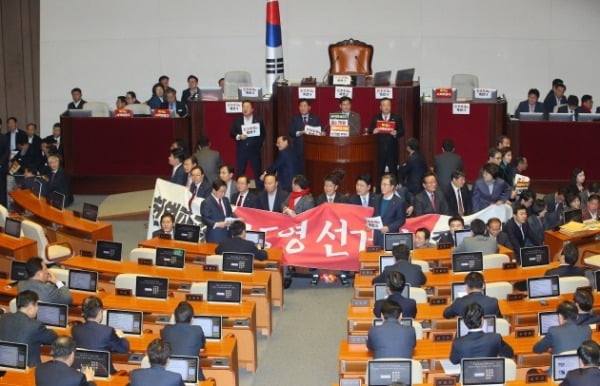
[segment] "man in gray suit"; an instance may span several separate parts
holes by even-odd
[[[219,177],[219,167],[221,164],[221,158],[219,152],[210,148],[210,140],[205,136],[200,136],[198,139],[198,148],[195,154],[199,166],[201,166],[204,171],[205,175],[208,179],[210,183]]]
[[[456,170],[465,171],[461,156],[454,153],[455,147],[454,143],[450,138],[443,141],[442,148],[443,152],[435,156],[434,171],[436,173],[438,182],[441,186],[445,186],[449,184],[451,180],[452,173]]]
[[[538,342],[533,347],[533,353],[542,353],[552,349],[552,354],[558,354],[573,350],[577,350],[584,341],[591,339],[591,330],[589,325],[577,325],[578,311],[577,307],[572,301],[563,301],[558,305],[557,309],[559,325],[550,327],[546,335]]]
[[[413,326],[402,326],[399,321],[402,315],[402,308],[398,303],[391,300],[385,300],[382,306],[382,314],[384,321],[382,325],[372,327],[368,333],[367,347],[373,354],[373,359],[388,358],[412,358],[414,348],[416,345],[416,334]]]
[[[481,219],[476,219],[471,222],[470,228],[473,234],[473,237],[467,237],[454,249],[453,253],[474,252],[482,252],[484,256],[489,254],[498,253],[498,246],[496,240],[491,236],[485,236],[486,225]]]
[[[292,181],[292,192],[286,199],[283,204],[283,213],[293,217],[310,209],[315,206],[314,199],[310,193],[309,182],[305,176],[299,174],[294,177]]]
[[[68,288],[49,271],[44,261],[39,257],[31,257],[26,264],[26,270],[29,277],[28,280],[19,282],[18,287],[18,293],[28,290],[36,292],[40,301],[45,302],[56,303],[70,305],[72,302],[72,296]]]
[[[340,112],[348,115],[349,132],[349,136],[359,136],[361,129],[361,118],[359,114],[355,112],[351,111],[352,103],[352,99],[346,96],[339,98]]]

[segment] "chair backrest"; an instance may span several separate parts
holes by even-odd
[[[205,282],[193,282],[191,285],[190,290],[190,294],[201,294],[205,302],[207,298],[207,283]]]
[[[9,312],[12,313],[16,313],[17,311],[16,298],[14,298],[10,300],[9,305]]]
[[[45,235],[42,227],[38,224],[28,220],[22,220],[22,227],[23,235],[27,238],[37,241],[38,255],[47,263],[48,261],[45,255],[45,251],[48,241]]]
[[[223,260],[223,256],[221,255],[207,255],[205,259],[205,263],[211,265],[217,265],[220,272],[221,270],[222,272]]]
[[[573,276],[571,277],[559,277],[559,283],[560,293],[565,294],[574,293],[577,288],[590,286],[590,283],[587,277],[581,276]]]
[[[413,328],[415,329],[416,339],[418,340],[422,340],[423,338],[423,328],[421,322],[413,320]]]
[[[510,324],[506,319],[500,318],[496,318],[496,324],[495,322],[496,328],[496,333],[500,334],[502,336],[506,336],[510,335]]]
[[[4,227],[5,226],[6,218],[10,217],[9,216],[9,213],[6,207],[0,205],[0,226]]]
[[[151,110],[149,105],[144,104],[138,103],[140,104],[133,104],[127,105],[127,109],[131,110],[133,115],[151,115]]]
[[[353,74],[368,75],[372,74],[372,68],[373,46],[360,41],[351,38],[329,45],[328,49],[330,61],[330,65],[329,74]]]
[[[490,283],[487,283],[485,287],[486,295],[492,297],[499,299],[505,300],[507,299],[507,295],[513,292],[513,286],[508,282],[494,282]]]
[[[238,91],[239,87],[247,87],[252,86],[252,81],[250,72],[245,71],[230,71],[225,73],[224,78],[224,90],[223,99],[238,99]]]
[[[394,360],[411,360],[412,364],[411,377],[412,384],[419,384],[423,383],[423,371],[422,367],[421,362],[413,359],[407,358],[383,358],[379,359],[375,359],[375,361],[380,360],[387,360],[385,361]]]
[[[451,87],[456,88],[457,92],[457,98],[466,99],[472,99],[472,92],[473,88],[479,87],[479,81],[477,76],[472,74],[453,74],[451,81]]]
[[[419,265],[424,273],[430,271],[429,263],[427,261],[421,260],[411,260],[411,263],[417,265]]]
[[[505,358],[505,382],[511,381],[515,381],[517,378],[517,367],[516,363],[513,359]]]
[[[87,110],[91,110],[92,112],[92,116],[95,117],[108,117],[110,109],[108,104],[105,102],[101,102],[91,101],[93,102],[88,102],[84,105],[84,109]]]
[[[135,293],[136,285],[136,279],[138,275],[134,274],[120,274],[116,276],[115,281],[115,289],[129,289],[134,293]]]
[[[130,261],[137,262],[139,258],[151,259],[153,264],[155,264],[156,249],[152,248],[135,248],[133,249],[132,249],[128,257],[129,262]]]
[[[409,297],[414,300],[419,304],[427,303],[427,295],[425,289],[417,287],[411,287]]]
[[[565,104],[558,104],[560,105],[555,105],[553,108],[553,113],[557,113],[559,108],[563,107],[567,107],[569,105]]]
[[[48,271],[52,272],[56,278],[68,286],[69,270],[67,269],[59,268],[55,268],[53,267],[48,269]]]
[[[503,264],[510,261],[509,257],[505,254],[488,254],[483,256],[483,269],[502,268]]]

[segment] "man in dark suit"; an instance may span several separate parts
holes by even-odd
[[[376,277],[372,280],[372,284],[381,283],[386,283],[391,272],[401,272],[404,276],[408,284],[412,287],[420,287],[426,283],[426,278],[422,271],[421,266],[409,262],[410,254],[410,249],[405,245],[402,244],[392,247],[392,253],[395,259],[395,264],[385,267],[383,271]]]
[[[224,252],[241,253],[249,253],[253,255],[254,259],[262,261],[267,259],[267,255],[266,251],[259,249],[257,245],[250,241],[245,239],[246,235],[246,226],[244,222],[237,220],[230,225],[230,231],[231,237],[220,242],[215,251],[218,254],[223,254]]]
[[[585,269],[575,266],[579,259],[579,254],[577,246],[573,243],[569,242],[564,245],[559,258],[560,265],[556,268],[550,269],[545,272],[545,276],[557,276],[562,277],[581,276],[585,276]]]
[[[373,308],[373,313],[376,317],[380,318],[383,304],[386,300],[391,300],[401,305],[403,318],[415,318],[417,313],[417,308],[416,301],[410,298],[404,297],[402,293],[408,284],[403,273],[398,271],[391,271],[386,279],[386,291],[388,295],[386,299],[381,299],[376,301]]]
[[[264,180],[264,176],[267,174],[277,174],[279,183],[284,190],[291,191],[291,185],[293,176],[296,174],[295,160],[295,156],[289,146],[289,138],[286,136],[278,136],[276,143],[279,152],[274,162],[260,177],[261,181]]]
[[[9,142],[8,138],[4,135],[0,135],[0,205],[7,207],[7,175],[9,171],[8,163],[10,155]]]
[[[321,194],[316,198],[315,203],[316,206],[326,203],[346,203],[347,201],[345,196],[337,192],[340,181],[339,174],[332,173],[325,176],[323,183],[324,183],[324,188],[323,186],[324,193]]]
[[[363,174],[358,176],[356,180],[355,185],[356,194],[349,197],[348,203],[355,205],[359,205],[365,207],[369,206],[375,208],[378,201],[378,196],[372,193],[372,177],[368,174]]]
[[[426,172],[422,178],[422,185],[424,190],[416,194],[413,200],[414,214],[415,216],[419,216],[427,214],[435,214],[448,215],[450,211],[443,192],[438,188],[438,184],[436,176],[433,172]]]
[[[303,136],[306,135],[305,128],[307,126],[321,127],[321,122],[318,117],[310,113],[311,107],[310,100],[306,99],[300,99],[298,103],[299,114],[293,117],[291,123],[288,133],[293,140],[293,149],[295,156],[295,171],[298,173],[303,173],[304,169]],[[324,131],[321,132],[324,136]]]
[[[414,138],[407,139],[407,150],[409,154],[408,158],[405,164],[400,167],[399,172],[399,178],[402,183],[412,194],[416,194],[422,190],[422,177],[428,170],[425,158],[419,150],[419,141]]]
[[[595,315],[593,312],[594,300],[594,296],[589,288],[577,288],[574,295],[574,302],[578,309],[578,313],[577,322],[578,325],[587,324],[595,324],[600,323],[600,315]]]
[[[479,219],[474,219],[471,223],[470,228],[474,236],[470,237],[465,237],[459,245],[454,249],[453,253],[474,252],[481,252],[485,255],[497,253],[498,251],[498,246],[496,240],[491,236],[485,236],[486,227],[485,223]]]
[[[147,349],[147,354],[151,367],[132,370],[130,373],[130,386],[145,386],[149,385],[172,386],[185,386],[180,374],[166,370],[165,368],[172,353],[171,345],[166,341],[157,338],[150,342]]]
[[[528,96],[527,100],[520,102],[515,112],[515,118],[519,119],[520,113],[527,112],[543,113],[545,112],[544,108],[544,104],[538,101],[539,97],[539,89],[533,88],[528,91]]]
[[[507,233],[510,245],[510,249],[512,249],[519,264],[521,264],[520,248],[527,246],[533,245],[532,241],[535,236],[531,234],[527,220],[527,208],[522,205],[513,206],[513,217],[507,221],[502,230]]]
[[[162,234],[168,234],[172,240],[173,235],[175,220],[173,214],[166,212],[161,215],[160,220],[160,224],[161,228],[157,230],[152,233],[152,237],[155,238]]]
[[[454,364],[460,364],[463,358],[472,358],[495,357],[500,356],[508,358],[513,358],[514,352],[511,346],[504,342],[500,334],[496,333],[487,333],[482,330],[483,325],[484,309],[479,303],[469,303],[466,307],[462,315],[463,321],[469,330],[467,334],[458,338],[453,341],[449,359]]]
[[[450,139],[443,140],[442,148],[443,152],[435,156],[434,165],[434,172],[436,173],[438,182],[441,186],[445,186],[450,183],[453,173],[457,170],[464,171],[464,167],[461,156],[454,152],[455,148],[454,142]]]
[[[573,119],[575,122],[578,118],[578,116],[579,110],[578,112],[579,98],[575,95],[570,95],[567,99],[567,105],[565,106],[560,107],[557,109],[557,113],[566,113],[571,114],[573,115]]]
[[[187,184],[187,174],[183,166],[183,162],[185,158],[185,153],[183,149],[172,149],[168,159],[169,164],[172,168],[171,179],[169,180],[173,183],[184,186]]]
[[[206,235],[207,242],[218,243],[226,239],[227,237],[227,228],[228,224],[225,219],[232,217],[232,209],[228,198],[225,197],[226,187],[225,183],[222,180],[218,179],[212,182],[212,194],[204,200],[201,205],[201,215],[203,223],[207,226]]]
[[[84,367],[81,372],[72,368],[76,346],[76,342],[72,337],[65,335],[60,335],[52,344],[51,354],[53,359],[38,366],[35,369],[36,386],[54,386],[58,385],[65,386],[95,386],[94,379],[94,369],[89,366]]]
[[[25,132],[27,136],[28,150],[27,150],[29,158],[31,159],[30,164],[32,166],[38,168],[41,166],[40,164],[42,160],[41,143],[41,138],[37,134],[37,125],[34,123],[27,123]]]
[[[487,220],[486,226],[486,235],[493,237],[496,241],[496,243],[510,249],[511,247],[509,238],[507,234],[502,229],[502,223],[499,218],[494,217]]]
[[[376,202],[373,217],[380,216],[383,226],[382,228],[374,231],[374,245],[383,246],[383,234],[391,232],[398,232],[400,227],[406,222],[406,202],[394,194],[397,184],[395,176],[387,174],[382,177],[380,186],[382,194]]]
[[[69,103],[67,108],[70,110],[71,109],[83,109],[84,104],[85,105],[86,101],[82,99],[82,93],[81,89],[76,87],[71,90],[72,102]]]
[[[25,132],[17,128],[17,119],[14,117],[9,117],[7,120],[7,131],[4,135],[8,142],[10,151],[14,151],[18,150],[18,145],[19,141],[25,140],[27,136]]]
[[[239,174],[245,174],[246,166],[249,163],[256,179],[256,187],[262,189],[262,182],[257,178],[262,174],[261,160],[261,155],[263,143],[266,133],[266,129],[262,120],[254,115],[254,108],[251,101],[246,100],[242,102],[242,116],[235,118],[230,130],[230,135],[236,142],[236,156],[237,164],[236,169]]]
[[[387,168],[389,173],[396,174],[398,167],[398,143],[404,134],[403,122],[400,116],[391,113],[392,105],[392,101],[388,98],[384,98],[380,100],[380,112],[373,117],[369,126],[369,134],[373,134],[377,135],[377,178],[379,178],[385,173]],[[385,127],[394,126],[391,130]]]
[[[236,181],[237,191],[232,197],[231,203],[239,207],[257,208],[258,203],[257,200],[257,196],[249,190],[249,181],[248,177],[244,175],[238,176]]]
[[[210,140],[205,136],[200,136],[198,139],[198,148],[195,154],[198,164],[203,169],[204,173],[208,179],[209,184],[217,178],[219,177],[219,168],[221,165],[221,158],[219,152],[210,148]]]
[[[562,187],[552,194],[547,194],[544,196],[544,200],[547,211],[545,218],[548,228],[551,229],[558,225],[560,221],[564,211],[565,207],[565,200],[568,192],[565,187]]]
[[[46,188],[45,187],[48,199],[54,191],[63,194],[65,197],[65,201],[64,206],[67,207],[71,205],[74,199],[72,194],[69,177],[61,166],[61,160],[60,155],[56,153],[49,156],[48,159],[49,175],[46,176],[48,180],[48,184]]]
[[[274,212],[281,212],[285,201],[289,193],[278,187],[278,183],[277,176],[273,174],[266,174],[264,177],[264,191],[258,194],[257,203],[257,209],[259,209]]]
[[[373,354],[373,359],[390,358],[412,358],[414,349],[416,345],[416,334],[413,326],[402,326],[399,321],[403,314],[403,310],[401,306],[392,300],[385,300],[382,306],[382,313],[384,321],[382,325],[371,327],[368,333],[367,347]]]
[[[186,89],[182,92],[181,103],[186,104],[191,99],[200,99],[201,95],[201,91],[198,85],[198,78],[194,75],[189,75],[187,79],[188,89]]]
[[[23,281],[19,281],[18,288],[19,292],[30,290],[36,292],[41,302],[46,302],[70,305],[72,302],[72,296],[68,288],[49,271],[44,261],[38,257],[32,257],[27,261],[25,266],[27,271],[28,279]]]
[[[171,113],[171,116],[178,116],[182,117],[187,115],[187,108],[185,103],[181,102],[176,99],[176,90],[172,88],[168,88],[166,91],[166,101],[161,104],[161,108],[165,109],[169,109]]]
[[[346,96],[342,96],[339,100],[340,113],[346,114],[348,118],[349,130],[349,136],[359,136],[361,132],[361,119],[360,115],[352,110],[352,99]]]
[[[152,90],[152,95],[149,100],[146,101],[146,104],[152,109],[156,109],[161,108],[162,105],[165,101],[164,94],[164,90],[163,86],[159,83],[157,83],[153,85]]]
[[[46,345],[50,344],[57,338],[57,334],[53,331],[46,328],[44,324],[36,319],[38,308],[38,294],[32,291],[26,290],[18,294],[16,300],[17,312],[5,314],[0,318],[0,340],[28,344],[28,355],[27,366],[32,367],[41,364],[40,351],[40,345],[44,344]]]
[[[233,197],[237,191],[237,184],[233,177],[234,175],[234,168],[228,164],[220,165],[219,172],[219,178],[226,183],[226,192],[225,197],[231,201]]]
[[[589,195],[586,204],[582,208],[582,217],[584,221],[589,220],[596,221],[600,220],[599,204],[600,202],[600,194],[594,193]]]
[[[559,83],[555,84],[553,82],[552,92],[547,95],[544,101],[544,110],[548,113],[554,112],[554,107],[558,105],[562,105],[567,103],[567,99],[564,95],[566,91],[566,87],[563,83]]]
[[[465,283],[467,287],[467,295],[459,298],[455,299],[453,303],[444,310],[443,314],[444,318],[451,318],[463,315],[467,306],[472,303],[478,303],[484,310],[484,315],[495,315],[498,317],[502,317],[498,304],[498,299],[484,295],[483,290],[485,286],[484,276],[478,272],[470,272],[465,279]]]
[[[472,213],[472,200],[471,193],[466,183],[466,177],[464,172],[460,170],[454,170],[451,175],[451,179],[450,183],[446,185],[442,185],[442,189],[444,193],[445,198],[448,205],[449,213],[452,216],[464,216]]]
[[[101,323],[103,318],[103,304],[101,299],[95,296],[90,296],[83,301],[82,306],[82,312],[85,322],[74,326],[71,333],[76,342],[78,347],[91,350],[100,350],[121,353],[125,353],[129,352],[130,345],[128,340],[124,336],[123,331],[114,328]],[[111,374],[116,372],[111,362]]]
[[[40,147],[43,146],[43,143],[46,142],[46,144],[53,145],[58,152],[62,155],[61,136],[61,127],[59,122],[55,122],[52,128],[52,134],[49,135],[43,138],[41,142]],[[42,148],[42,152],[45,153],[43,149]]]
[[[600,346],[592,340],[588,340],[583,342],[577,350],[577,354],[579,359],[580,368],[569,371],[566,377],[561,384],[561,386],[583,386],[596,385],[600,384]]]
[[[192,194],[192,198],[199,197],[205,199],[210,195],[211,191],[211,185],[205,177],[204,172],[200,166],[196,166],[190,170],[191,182],[190,187],[190,191]]]
[[[557,307],[559,325],[550,327],[544,337],[533,346],[533,352],[539,354],[547,351],[551,349],[553,354],[560,354],[569,351],[578,349],[583,342],[590,339],[591,335],[591,328],[587,325],[577,325],[578,310],[575,304],[569,301],[563,301]]]

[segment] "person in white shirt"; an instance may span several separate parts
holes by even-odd
[[[233,181],[234,169],[232,166],[226,164],[219,167],[219,177],[226,185],[226,190],[225,197],[231,200],[233,196],[238,190],[235,182]]]

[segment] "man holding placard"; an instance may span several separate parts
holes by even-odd
[[[236,169],[240,175],[245,173],[247,163],[249,163],[254,174],[257,187],[261,189],[263,184],[258,178],[261,174],[261,159],[262,147],[266,130],[262,119],[254,116],[254,109],[251,101],[245,99],[242,103],[242,117],[237,117],[233,123],[230,131],[230,135],[236,142],[236,153],[237,165]]]
[[[296,164],[295,169],[297,173],[304,173],[303,162],[304,158],[303,153],[303,135],[323,135],[320,119],[317,116],[310,114],[311,106],[309,99],[300,99],[298,104],[299,114],[293,117],[289,130],[290,137],[293,138],[293,149],[295,156]]]
[[[344,96],[339,99],[340,112],[330,114],[330,136],[334,137],[353,136],[359,136],[360,134],[361,119],[359,114],[351,111],[352,103],[351,98]]]
[[[391,113],[392,105],[390,98],[384,98],[380,100],[380,108],[381,112],[372,118],[369,128],[369,134],[377,134],[377,171],[379,179],[385,173],[397,174],[398,158],[398,141],[404,134],[403,122],[400,116]]]

